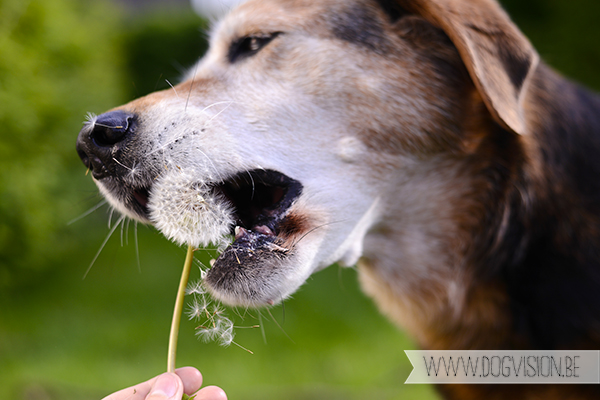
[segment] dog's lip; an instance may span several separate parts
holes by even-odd
[[[133,189],[133,196],[140,206],[146,209],[148,208],[148,206],[149,190],[145,188],[141,188],[137,189]]]
[[[143,218],[147,220],[149,219],[150,212],[148,207],[150,192],[150,188],[146,187],[140,187],[132,189],[132,197],[134,201],[134,207],[138,209],[138,213],[140,213]]]

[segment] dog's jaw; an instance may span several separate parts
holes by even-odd
[[[316,271],[338,261],[346,265],[353,265],[361,254],[363,237],[378,215],[378,206],[369,193],[374,192],[368,177],[357,178],[368,151],[361,143],[341,134],[330,146],[322,132],[339,131],[338,127],[319,121],[307,121],[304,130],[316,132],[307,141],[307,148],[290,149],[287,144],[279,141],[277,133],[289,126],[288,121],[270,122],[272,133],[256,132],[240,126],[238,105],[215,101],[207,103],[215,106],[189,104],[187,109],[179,98],[156,101],[153,95],[123,107],[129,112],[140,115],[138,139],[124,150],[117,169],[121,175],[96,181],[102,193],[113,207],[128,217],[144,223],[151,223],[167,236],[182,245],[206,246],[210,243],[223,244],[223,233],[236,238],[216,260],[206,276],[206,286],[211,293],[226,304],[257,307],[275,304],[289,297]],[[177,217],[175,209],[162,214],[156,211],[164,181],[186,177],[184,184],[190,187],[200,184],[218,192],[220,200],[233,208],[231,220],[216,233],[201,224],[197,226],[198,236],[177,235],[177,229],[165,229]],[[259,196],[276,198],[272,203],[251,205],[251,198]],[[182,194],[181,190],[172,190],[167,200],[172,203]],[[280,186],[271,193],[260,195],[261,186]],[[264,144],[254,138],[260,135],[266,140]],[[239,194],[236,187],[246,186]],[[313,159],[306,156],[316,152]]]

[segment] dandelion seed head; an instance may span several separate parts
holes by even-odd
[[[168,172],[162,175],[154,186],[149,201],[150,218],[156,227],[168,238],[181,245],[186,244],[198,247],[204,247],[212,243],[222,246],[224,242],[228,241],[227,237],[234,222],[234,213],[226,200],[199,178],[203,175],[193,168],[171,168]]]

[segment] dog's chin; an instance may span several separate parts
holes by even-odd
[[[205,279],[205,284],[207,288],[214,297],[229,305],[238,306],[260,307],[275,304],[287,297],[292,293],[304,282],[305,278],[297,277],[297,271],[302,269],[299,260],[298,249],[293,238],[285,238],[281,236],[250,231],[240,228],[237,233],[235,241],[227,247],[215,261],[212,267],[207,273]]]

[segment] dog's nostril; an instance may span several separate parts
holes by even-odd
[[[120,111],[112,111],[98,116],[94,123],[90,137],[97,146],[106,147],[110,147],[122,141],[129,134],[133,132],[135,123],[135,115]]]
[[[118,174],[117,163],[118,153],[121,147],[126,147],[126,138],[133,134],[136,128],[136,115],[122,111],[112,111],[101,115],[93,119],[83,127],[78,136],[76,147],[79,156],[84,164],[91,171],[94,179],[102,179],[109,176],[114,176]]]
[[[87,154],[78,144],[77,147],[77,152],[80,158],[86,167],[91,169],[92,167],[90,160]]]

